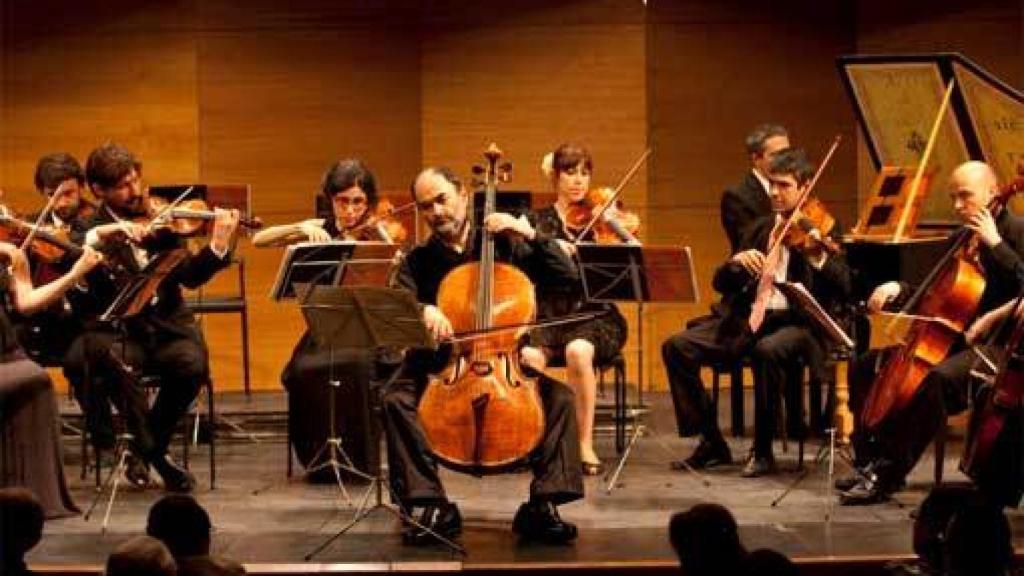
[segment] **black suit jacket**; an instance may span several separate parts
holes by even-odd
[[[128,321],[127,325],[130,331],[145,331],[155,336],[194,337],[198,334],[194,316],[185,304],[182,287],[193,289],[200,287],[230,263],[230,254],[220,258],[207,246],[194,254],[189,254],[158,287],[155,297],[139,314]],[[98,268],[88,277],[92,310],[88,311],[95,314],[102,313],[119,292],[119,286],[102,268]],[[122,263],[128,272],[135,273],[140,271],[133,255],[131,245],[120,240],[96,247],[112,260]],[[75,223],[75,238],[82,242],[87,231],[94,227],[116,221],[102,205],[92,217]],[[151,254],[170,249],[184,247],[184,241],[172,235],[165,235],[147,244],[144,248]]]
[[[748,171],[739,184],[727,188],[723,193],[721,199],[721,223],[729,239],[731,254],[740,251],[740,245],[748,241],[743,238],[753,233],[752,225],[760,219],[772,214],[771,202],[765,190],[752,171]]]
[[[758,278],[749,274],[741,265],[728,260],[716,269],[713,279],[713,288],[722,294],[722,300],[713,308],[722,319],[717,339],[724,345],[731,347],[740,347],[751,336],[748,325],[749,316],[757,289]],[[800,251],[791,250],[787,270],[787,281],[803,283],[825,310],[835,314],[849,298],[852,292],[851,271],[842,255],[830,255],[821,269],[816,269]],[[748,236],[741,239],[737,252],[749,249],[767,250],[768,240],[775,215],[772,213],[751,223]],[[796,322],[805,322],[806,314],[791,306]],[[837,224],[833,229],[833,240],[840,241],[836,232],[842,228]]]

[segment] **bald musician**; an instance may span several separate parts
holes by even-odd
[[[874,430],[857,430],[853,439],[858,461],[862,463],[861,475],[837,480],[844,505],[868,504],[886,500],[905,483],[905,478],[945,422],[946,416],[961,413],[978,391],[970,372],[976,366],[984,368],[978,357],[978,352],[995,359],[999,345],[967,347],[978,341],[996,325],[997,309],[1020,294],[1022,289],[1021,274],[1024,252],[1024,220],[1003,209],[993,213],[987,208],[998,191],[997,176],[988,164],[972,160],[957,167],[951,175],[949,189],[954,211],[966,228],[974,232],[980,242],[979,259],[986,283],[974,322],[948,357],[929,371],[916,395],[905,408],[893,413]],[[877,372],[882,370],[889,355],[884,350],[870,352],[858,361],[850,377],[851,408],[859,417]],[[874,290],[868,301],[868,310],[899,309],[916,291],[902,282],[886,282]],[[1006,336],[998,333],[997,342]],[[1019,473],[1014,481],[1021,482]]]

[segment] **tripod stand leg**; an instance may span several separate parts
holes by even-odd
[[[605,489],[606,494],[610,494],[614,488],[629,456],[643,428],[643,425],[636,425],[630,438],[613,472],[607,481]]]

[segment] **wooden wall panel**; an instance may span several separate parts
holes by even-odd
[[[193,179],[197,176],[196,68],[194,42],[188,31],[191,0],[154,4],[144,10],[127,2],[98,3],[68,12],[60,1],[5,3],[4,54],[3,159],[0,182],[18,205],[33,208],[38,199],[33,190],[32,176],[37,158],[54,151],[70,151],[83,162],[91,148],[109,139],[125,144],[142,158],[146,178],[151,181]]]
[[[514,2],[493,21],[486,21],[482,7],[458,11],[435,6],[425,19],[422,35],[422,144],[424,164],[444,164],[467,176],[469,166],[482,160],[481,153],[490,140],[498,143],[515,166],[513,181],[505,188],[550,191],[550,184],[539,171],[542,156],[567,140],[582,143],[590,149],[595,163],[594,185],[613,186],[647,146],[644,13],[642,3],[584,2]],[[646,206],[647,180],[646,170],[639,172],[623,194],[627,205],[643,212]],[[627,352],[635,351],[635,338],[631,338]],[[631,372],[637,363],[630,361]]]
[[[234,2],[204,3],[200,14],[199,58],[200,178],[210,182],[242,182],[252,184],[252,211],[269,224],[285,223],[313,217],[316,190],[325,169],[338,158],[357,157],[365,159],[384,189],[404,189],[420,164],[419,61],[413,18],[381,9],[352,13],[342,3],[312,2],[297,7],[268,2],[250,3],[240,15]],[[277,390],[280,374],[304,325],[295,302],[276,303],[267,298],[283,251],[278,249],[256,250],[244,245],[242,252],[248,263],[247,287],[250,306],[253,386]],[[237,324],[235,318],[210,318],[209,332],[217,381],[239,384]],[[225,275],[210,290],[231,291],[234,279]]]

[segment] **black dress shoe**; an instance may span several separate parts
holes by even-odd
[[[151,464],[163,479],[165,490],[170,492],[187,493],[193,491],[196,485],[196,481],[193,475],[187,470],[176,463],[171,459],[170,455],[166,453],[151,460]]]
[[[727,444],[722,439],[715,442],[706,440],[702,440],[691,455],[682,461],[671,462],[670,466],[672,470],[701,469],[710,468],[721,465],[728,465],[733,462],[731,453]]]
[[[771,474],[775,472],[775,462],[773,456],[761,456],[753,455],[748,461],[740,475],[745,478],[755,478]]]
[[[124,478],[135,487],[144,489],[148,486],[150,478],[149,471],[149,467],[147,463],[130,452],[124,454],[125,462]]]
[[[436,543],[438,538],[434,535],[439,535],[446,539],[451,540],[461,534],[462,528],[461,515],[457,506],[449,501],[440,504],[425,506],[417,521],[421,525],[407,524],[402,533],[403,543],[418,546]]]
[[[519,507],[513,521],[513,531],[522,539],[526,541],[535,541],[547,544],[564,544],[575,540],[578,533],[576,525],[561,519],[556,506],[548,501],[543,502],[526,502]]]
[[[851,488],[841,493],[840,498],[841,505],[846,506],[850,506],[869,505],[884,502],[889,500],[893,491],[889,486],[889,484],[881,480],[873,474],[869,474],[867,477],[863,478]]]

